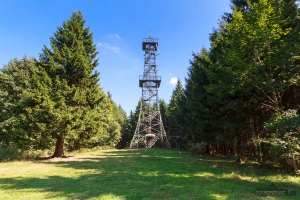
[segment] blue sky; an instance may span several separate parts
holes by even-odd
[[[99,62],[97,69],[100,73],[100,84],[105,92],[110,91],[115,102],[123,107],[127,113],[135,109],[142,92],[138,85],[138,80],[143,71],[143,62],[142,39],[151,36],[158,39],[158,54],[157,61],[158,75],[162,77],[162,81],[159,91],[159,97],[168,103],[175,87],[174,80],[180,79],[184,85],[184,79],[187,75],[187,71],[192,54],[200,51],[203,46],[209,48],[209,35],[214,27],[217,27],[222,14],[230,11],[230,0],[105,0],[30,0],[0,0],[0,68],[14,58],[21,58],[25,55],[38,58],[44,44],[49,47],[49,39],[57,29],[66,20],[70,18],[72,11],[81,10],[86,20],[86,24],[94,35],[94,42],[97,46]]]

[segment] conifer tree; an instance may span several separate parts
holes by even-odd
[[[140,107],[141,101],[138,101],[138,103],[134,111],[130,111],[129,115],[125,123],[123,124],[122,129],[122,134],[121,139],[118,145],[121,149],[122,148],[128,147],[132,139],[135,132],[138,120],[140,109]]]
[[[1,112],[0,119],[0,144],[5,146],[6,145],[11,145],[19,147],[27,147],[31,145],[31,141],[35,134],[27,135],[28,127],[26,124],[21,123],[22,119],[22,114],[26,108],[25,99],[23,93],[31,88],[30,80],[32,76],[32,72],[36,69],[35,66],[35,62],[33,58],[25,57],[21,59],[15,59],[11,60],[8,64],[3,67],[0,72],[0,108]]]
[[[142,101],[140,100],[139,100],[137,105],[134,111],[132,116],[130,117],[130,121],[132,129],[131,133],[132,135],[133,136],[135,132],[137,125],[139,117],[141,106]]]
[[[160,111],[163,124],[165,130],[167,134],[169,133],[168,126],[167,118],[168,116],[168,105],[164,100],[160,100],[159,103]]]
[[[168,123],[169,135],[172,136],[178,136],[185,137],[184,126],[184,120],[182,111],[183,107],[182,104],[183,88],[181,83],[179,79],[178,81],[174,90],[173,90],[171,98],[169,103],[168,112],[167,117],[168,115]]]
[[[214,98],[211,98],[211,95],[207,92],[205,87],[209,84],[208,74],[206,72],[210,64],[209,53],[206,49],[202,49],[200,53],[196,54],[193,54],[194,58],[190,63],[191,65],[188,71],[188,76],[186,79],[186,86],[184,92],[184,98],[183,98],[185,110],[184,115],[186,130],[188,136],[187,138],[194,143],[199,142],[205,142],[209,143],[215,141],[215,134],[217,125],[216,121],[216,117],[215,113],[219,113],[212,110],[218,105],[214,102]]]
[[[44,71],[39,71],[36,65],[35,59],[25,57],[19,60],[15,58],[6,65],[5,65],[0,76],[0,91],[3,91],[5,95],[3,101],[3,116],[1,114],[0,127],[2,127],[0,136],[3,145],[11,145],[23,150],[28,148],[35,149],[41,149],[50,148],[53,141],[51,136],[49,136],[48,132],[51,128],[51,124],[49,124],[49,114],[48,110],[53,108],[54,102],[48,97],[52,86],[52,82]],[[43,85],[39,84],[42,79]]]
[[[94,70],[98,64],[96,45],[93,42],[93,35],[88,28],[85,27],[85,20],[81,11],[76,11],[72,13],[71,18],[62,24],[50,39],[51,48],[44,47],[39,59],[38,66],[47,73],[53,84],[51,93],[50,93],[52,101],[55,102],[54,108],[51,112],[52,120],[52,135],[56,140],[56,147],[53,156],[58,157],[64,156],[64,143],[66,138],[70,144],[73,140],[75,146],[80,145],[81,141],[89,141],[94,143],[103,142],[104,133],[107,133],[108,130],[104,128],[105,124],[109,123],[111,112],[106,106],[101,104],[105,96],[98,84],[99,78],[99,73]],[[110,104],[106,100],[106,105]]]

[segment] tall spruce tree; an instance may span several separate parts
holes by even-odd
[[[164,100],[160,100],[159,103],[160,111],[163,124],[165,130],[167,134],[169,133],[168,126],[167,118],[168,116],[167,117],[168,113],[168,105]]]
[[[232,0],[232,13],[225,13],[219,27],[210,35],[211,45],[210,51],[203,50],[198,54],[194,55],[188,74],[183,98],[183,103],[180,107],[183,111],[187,135],[187,139],[193,142],[204,141],[209,142],[209,146],[214,148],[209,152],[238,154],[237,161],[242,161],[242,155],[258,155],[261,161],[271,160],[270,149],[270,142],[261,143],[267,140],[251,140],[255,138],[266,138],[271,137],[263,125],[273,115],[282,116],[287,109],[298,109],[299,105],[299,80],[299,31],[299,9],[295,0]],[[180,118],[177,123],[181,122]]]
[[[183,116],[182,110],[184,107],[182,106],[183,88],[181,83],[179,79],[178,81],[174,90],[173,90],[171,98],[169,103],[167,116],[169,135],[174,137],[180,137],[181,139],[186,137],[184,129],[184,114]]]
[[[112,112],[99,103],[106,97],[98,85],[99,77],[99,73],[94,70],[98,63],[96,46],[93,42],[93,35],[85,25],[85,20],[81,11],[76,11],[72,13],[71,18],[62,24],[50,39],[51,48],[44,47],[39,59],[38,66],[47,73],[51,80],[53,85],[50,95],[53,102],[55,102],[54,108],[51,114],[54,120],[51,131],[52,136],[56,139],[56,148],[53,157],[59,157],[64,156],[64,143],[66,138],[70,142],[74,141],[74,145],[79,145],[81,140],[91,140],[96,143],[102,141],[103,135],[104,123],[109,123],[106,118]]]
[[[209,54],[210,65],[203,71],[205,76],[193,79],[197,81],[188,83],[186,90],[191,91],[207,77],[208,82],[200,87],[205,90],[197,89],[198,93],[206,94],[206,101],[211,105],[210,110],[211,115],[207,115],[210,122],[216,122],[213,126],[216,139],[215,141],[225,143],[233,146],[238,156],[236,161],[241,161],[242,154],[261,155],[266,159],[270,159],[269,149],[270,147],[261,143],[255,143],[250,139],[253,137],[265,138],[270,136],[263,127],[263,123],[271,117],[275,112],[282,112],[287,109],[295,109],[299,104],[295,99],[299,98],[299,70],[298,66],[299,60],[299,41],[299,10],[293,0],[279,1],[275,0],[247,1],[232,1],[233,5],[233,13],[224,17],[225,21],[221,22],[219,27],[211,35],[211,48]],[[188,93],[191,101],[194,92]],[[201,115],[196,119],[203,121]],[[186,116],[190,116],[187,111]],[[197,74],[195,69],[193,73]]]
[[[185,81],[186,85],[184,92],[183,104],[185,108],[184,116],[186,129],[188,136],[187,138],[194,143],[206,141],[204,142],[210,143],[216,141],[216,137],[215,134],[217,125],[216,121],[217,117],[214,113],[218,113],[214,109],[216,103],[209,93],[206,91],[206,87],[209,83],[206,71],[210,64],[209,53],[206,49],[202,49],[200,53],[193,55],[194,59],[190,63],[191,65],[188,71],[188,76]]]

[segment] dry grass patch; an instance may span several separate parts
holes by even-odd
[[[242,177],[234,172],[233,171],[231,175],[232,179],[237,180],[242,180]]]

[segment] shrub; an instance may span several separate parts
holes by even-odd
[[[6,162],[16,160],[18,159],[20,154],[19,155],[19,151],[16,147],[12,146],[4,146],[6,147],[1,147],[0,150],[0,162]]]
[[[35,160],[42,157],[44,154],[45,153],[41,150],[34,150],[30,149],[32,150],[25,150],[20,152],[19,159],[22,160]]]
[[[276,113],[269,121],[265,122],[264,127],[270,133],[270,137],[262,140],[262,141],[272,146],[270,149],[273,155],[278,158],[283,158],[291,160],[291,164],[297,174],[300,172],[300,162],[299,164],[300,156],[300,133],[299,135],[300,127],[300,117],[296,110],[288,110],[282,113]]]
[[[8,146],[4,147],[1,147],[0,150],[0,162],[8,162],[18,160],[34,160],[39,158],[42,157],[42,156],[44,152],[41,150],[33,150],[35,149],[23,150],[17,149],[16,147],[12,146]]]
[[[207,143],[205,142],[200,142],[202,143],[197,143],[190,148],[190,151],[195,154],[202,154],[206,152],[207,148]]]

